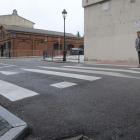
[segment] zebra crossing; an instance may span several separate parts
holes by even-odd
[[[12,101],[16,101],[19,100],[29,97],[31,97],[39,94],[37,93],[24,88],[18,86],[4,81],[0,80],[0,87],[1,91],[0,89],[0,94],[7,98],[8,99]]]
[[[91,70],[84,70],[80,68],[82,68],[84,67],[76,67],[75,66],[73,70],[70,66],[66,66],[69,68],[65,68],[53,67],[44,67],[40,66],[38,67],[46,69],[59,70],[66,71],[79,72],[86,73],[95,74],[106,75],[116,77],[122,77],[129,78],[140,79],[139,77],[135,77],[123,74],[114,72],[99,71]],[[86,67],[83,68],[89,69],[88,67],[87,67]],[[139,72],[135,72],[135,73],[140,74]],[[126,72],[126,70],[123,71],[123,70],[120,71]],[[77,68],[79,69],[74,69]]]
[[[126,69],[122,69],[104,68],[100,68],[92,66],[90,67],[84,67],[81,65],[77,66],[71,66],[53,67],[39,66],[35,68],[21,68],[19,69],[25,72],[25,73],[30,75],[32,73],[40,74],[48,76],[50,75],[55,77],[55,76],[59,77],[63,77],[63,80],[65,79],[65,81],[59,80],[61,81],[48,85],[53,88],[63,89],[71,87],[75,88],[79,85],[75,82],[71,82],[67,81],[70,77],[70,79],[75,79],[84,81],[93,82],[97,80],[101,80],[103,78],[102,75],[114,77],[127,78],[131,78],[135,79],[140,80],[140,77],[136,76],[130,76],[133,74],[140,74],[140,71],[136,71],[138,70],[133,68]],[[31,97],[33,97],[39,95],[40,93],[35,92],[11,83],[4,81],[0,80],[0,85],[1,91],[0,89],[0,94],[11,101],[16,101]],[[1,74],[4,74],[8,76],[16,74],[20,74],[20,73],[8,71],[0,71]],[[3,67],[5,66],[9,66],[10,68],[10,65],[4,65]],[[12,64],[11,67],[14,66]]]
[[[2,69],[12,67],[17,65],[6,64],[2,63],[0,63],[0,64],[0,69]]]

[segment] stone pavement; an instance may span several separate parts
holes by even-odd
[[[1,136],[6,133],[6,132],[12,128],[12,126],[2,118],[0,116],[0,136]]]

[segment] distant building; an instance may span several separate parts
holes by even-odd
[[[15,10],[14,10],[12,15],[2,16],[0,16],[0,24],[1,22],[0,31],[0,46],[1,51],[7,51],[8,49],[8,40],[9,36],[7,35],[9,32],[11,33],[10,38],[12,45],[11,51],[13,52],[13,56],[25,56],[29,54],[30,55],[38,55],[38,54],[42,55],[43,51],[46,50],[46,43],[45,41],[47,37],[47,50],[58,50],[59,48],[59,37],[60,39],[60,50],[64,50],[64,33],[62,32],[53,31],[37,29],[33,28],[34,24],[34,23],[21,17],[17,15],[17,11]],[[80,39],[78,38],[74,35],[70,33],[66,33],[66,49],[68,50],[71,48],[82,48],[84,47],[84,43],[83,39]],[[4,48],[4,43],[6,43],[6,48]]]
[[[22,17],[21,17],[17,14],[17,10],[13,10],[13,13],[10,15],[0,15],[0,25],[4,24],[8,25],[12,25],[16,26],[25,27],[33,28],[35,23],[28,20]]]
[[[85,56],[85,60],[89,60],[116,61],[136,61],[137,59],[137,53],[135,49],[135,44],[136,32],[140,30],[140,0],[83,0],[84,14],[85,20],[84,18],[85,23],[84,36]]]

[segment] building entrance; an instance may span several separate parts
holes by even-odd
[[[3,57],[4,53],[4,46],[2,44],[0,48],[1,50],[1,57]]]

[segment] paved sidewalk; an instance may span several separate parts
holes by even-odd
[[[103,61],[105,62],[94,62],[97,64],[106,64],[119,65],[125,65],[134,66],[138,66],[139,64],[135,62],[107,62]]]
[[[0,118],[0,137],[4,134],[13,127],[1,117]]]
[[[1,106],[0,107],[0,140],[22,140],[28,132],[28,127],[26,123],[20,119],[18,118],[7,110]]]

